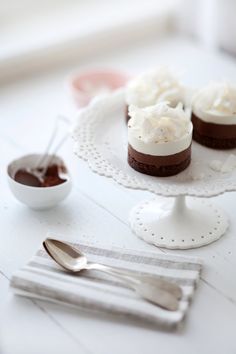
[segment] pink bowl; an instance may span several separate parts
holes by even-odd
[[[71,83],[72,92],[76,103],[79,108],[83,107],[87,105],[94,97],[103,94],[108,93],[126,85],[126,84],[131,77],[127,74],[111,70],[92,70],[94,71],[89,71],[79,74],[72,78]]]

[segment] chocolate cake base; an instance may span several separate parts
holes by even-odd
[[[166,177],[175,175],[179,173],[188,167],[190,163],[191,159],[191,145],[187,149],[176,154],[165,156],[155,156],[141,153],[133,149],[130,144],[128,147],[128,162],[131,167],[137,171],[149,175],[159,177]]]
[[[232,149],[236,147],[236,125],[228,125],[211,123],[205,122],[196,116],[197,115],[192,114],[193,132],[193,139],[202,145],[215,149],[222,149],[220,150]]]

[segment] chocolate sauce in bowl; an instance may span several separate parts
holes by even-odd
[[[42,168],[22,168],[16,171],[14,178],[15,181],[22,184],[34,187],[50,187],[59,185],[67,181],[67,170],[65,166],[61,164],[54,164],[56,163],[49,165],[45,171],[44,170],[44,173]]]

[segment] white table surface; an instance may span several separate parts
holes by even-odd
[[[212,54],[185,39],[177,38],[149,40],[110,53],[101,53],[98,57],[46,72],[0,87],[0,142],[1,146],[0,173],[0,223],[1,227],[0,240],[0,353],[6,354],[29,353],[64,353],[123,354],[176,353],[183,354],[236,353],[236,283],[235,279],[236,265],[236,244],[235,193],[229,193],[212,199],[222,206],[229,215],[231,222],[227,234],[214,244],[195,250],[170,252],[200,256],[204,262],[204,271],[184,327],[176,333],[167,333],[144,327],[93,315],[43,302],[30,300],[13,296],[8,290],[10,275],[27,262],[40,245],[48,231],[60,233],[64,239],[90,242],[160,252],[157,248],[146,244],[133,235],[128,224],[128,215],[131,208],[142,199],[152,197],[149,193],[127,190],[111,181],[92,173],[83,162],[73,156],[71,141],[62,149],[61,154],[66,160],[74,178],[74,188],[68,199],[58,207],[49,211],[40,212],[32,211],[16,201],[8,189],[6,178],[6,166],[13,158],[30,152],[43,150],[53,125],[53,120],[57,113],[74,114],[75,108],[66,87],[66,77],[72,70],[90,65],[105,65],[133,72],[142,70],[159,63],[170,64],[180,72],[185,82],[191,85],[202,85],[211,79],[224,78],[236,79],[236,66],[233,60],[221,55]]]

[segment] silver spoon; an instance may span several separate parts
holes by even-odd
[[[59,141],[59,142],[54,149],[51,154],[49,154],[50,150],[52,147],[57,137],[60,126],[60,123],[66,123],[67,125],[71,122],[66,117],[62,116],[58,116],[56,120],[54,128],[45,151],[36,164],[36,165],[33,170],[35,176],[42,182],[48,167],[52,161],[54,157],[57,152],[65,142],[71,133],[67,132],[66,132]]]
[[[79,272],[82,270],[97,270],[102,271],[123,281],[128,286],[137,292],[140,296],[157,305],[171,311],[176,311],[180,305],[178,299],[182,296],[182,291],[180,287],[176,285],[155,277],[147,276],[141,276],[135,275],[131,272],[121,270],[105,265],[93,263],[88,263],[86,256],[78,249],[64,242],[57,240],[48,238],[43,243],[44,248],[50,256],[57,263],[65,269],[73,273]]]

